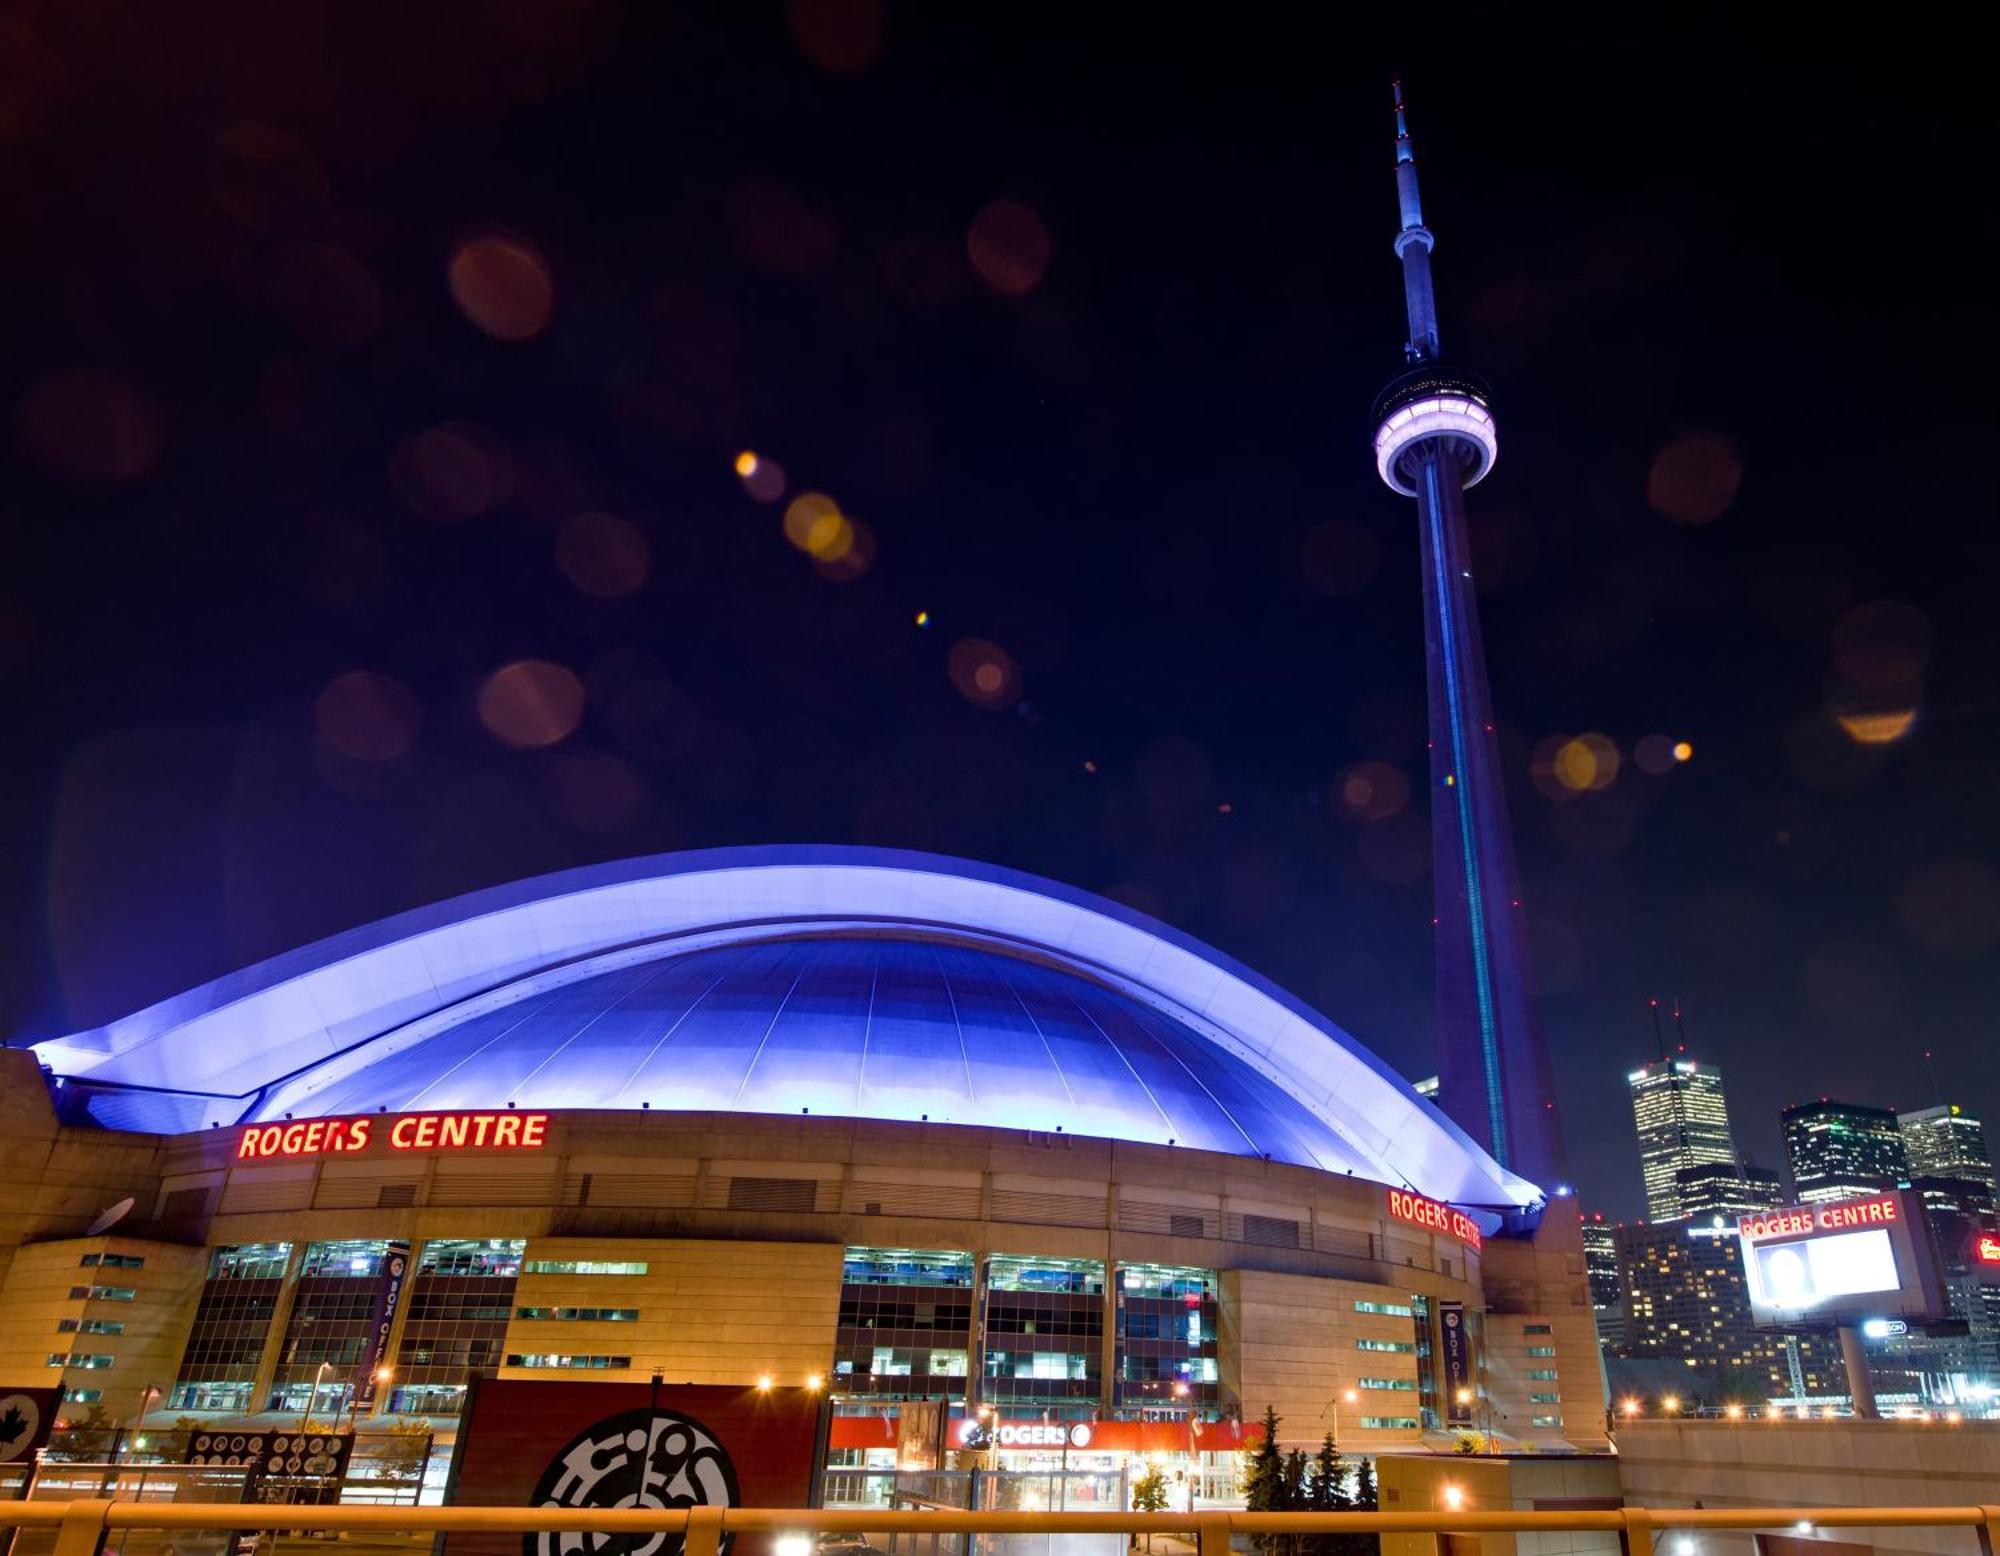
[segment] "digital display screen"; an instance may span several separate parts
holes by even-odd
[[[1778,1309],[1805,1310],[1834,1298],[1897,1290],[1902,1284],[1889,1231],[1872,1229],[1753,1247],[1751,1267],[1758,1289],[1753,1295],[1764,1304]]]

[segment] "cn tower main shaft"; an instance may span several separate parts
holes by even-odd
[[[1377,399],[1376,466],[1386,484],[1417,502],[1422,564],[1430,743],[1429,772],[1434,861],[1439,1102],[1447,1114],[1504,1165],[1554,1194],[1565,1176],[1547,1052],[1536,1022],[1528,987],[1526,931],[1484,658],[1465,516],[1465,491],[1488,473],[1499,451],[1489,391],[1477,376],[1442,363],[1430,265],[1435,238],[1424,222],[1400,85],[1396,92],[1398,194],[1402,223],[1395,245],[1403,266],[1407,317],[1406,368]]]

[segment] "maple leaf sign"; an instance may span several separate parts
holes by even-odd
[[[11,1445],[21,1438],[28,1428],[29,1424],[28,1420],[17,1407],[10,1404],[4,1412],[0,1414],[0,1445]]]

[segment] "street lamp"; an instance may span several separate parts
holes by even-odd
[[[322,1381],[332,1365],[323,1361],[318,1367],[308,1397],[301,1423],[301,1432],[310,1432],[310,1415],[317,1404],[317,1397]]]
[[[1635,1397],[1628,1397],[1621,1404],[1621,1413],[1628,1418],[1637,1416],[1641,1410],[1641,1402]]]
[[[1340,1433],[1339,1405],[1343,1402],[1352,1405],[1359,1401],[1358,1391],[1353,1388],[1348,1388],[1329,1398],[1328,1406],[1321,1412],[1321,1419],[1325,1420],[1331,1413],[1332,1423],[1332,1433],[1337,1446]]]
[[[1662,1397],[1661,1405],[1664,1412],[1668,1414],[1677,1413],[1680,1408],[1680,1398],[1676,1395],[1670,1394]]]
[[[133,1450],[144,1450],[145,1440],[143,1434],[146,1414],[151,1402],[161,1396],[159,1385],[149,1383],[142,1394],[141,1402],[132,1435],[128,1442],[129,1448]]]

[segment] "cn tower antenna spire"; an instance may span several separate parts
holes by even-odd
[[[1526,919],[1506,804],[1505,779],[1481,641],[1472,553],[1466,527],[1466,492],[1489,474],[1499,450],[1490,390],[1476,374],[1441,359],[1430,263],[1435,238],[1424,220],[1404,92],[1397,81],[1394,92],[1399,227],[1393,244],[1403,272],[1408,328],[1403,368],[1378,395],[1374,407],[1376,465],[1384,484],[1415,503],[1422,569],[1430,743],[1429,806],[1432,827],[1441,1108],[1496,1160],[1552,1195],[1564,1193],[1564,1150],[1555,1112],[1550,1061],[1529,985]],[[1659,1006],[1653,1003],[1657,1049],[1668,1060]]]
[[[1405,346],[1406,359],[1413,364],[1435,360],[1439,354],[1439,340],[1429,258],[1435,237],[1424,224],[1414,147],[1409,134],[1401,80],[1393,82],[1396,128],[1396,174],[1402,225],[1395,242],[1395,250],[1403,264],[1409,336]]]

